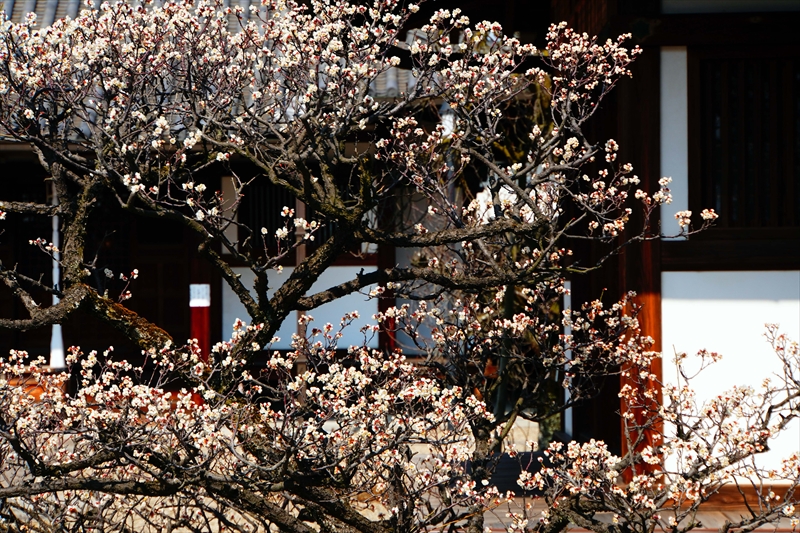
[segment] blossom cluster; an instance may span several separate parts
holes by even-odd
[[[86,235],[101,197],[132,213],[172,221],[197,234],[201,249],[243,304],[252,321],[235,323],[233,337],[203,355],[197,342],[147,341],[140,365],[118,360],[112,352],[69,350],[70,372],[50,374],[22,351],[0,360],[0,519],[41,530],[91,528],[100,530],[385,531],[481,530],[483,514],[514,497],[501,497],[490,481],[501,453],[517,454],[506,441],[516,419],[542,421],[596,394],[599,379],[620,375],[628,452],[617,457],[601,442],[552,445],[539,471],[522,473],[521,488],[540,490],[548,507],[538,523],[523,513],[510,516],[512,532],[567,521],[606,533],[594,516],[600,512],[650,533],[656,524],[679,531],[660,514],[670,509],[677,525],[719,485],[747,473],[741,465],[760,451],[797,411],[796,349],[776,340],[790,378],[759,392],[741,387],[705,406],[695,405],[689,385],[669,388],[655,382],[653,341],[641,332],[632,294],[609,306],[600,300],[563,310],[567,276],[595,268],[575,257],[569,240],[589,238],[615,251],[622,241],[658,238],[647,223],[632,229],[636,208],[646,221],[672,197],[665,177],[653,192],[639,180],[614,139],[592,140],[581,130],[640,50],[626,47],[627,36],[603,42],[559,24],[549,29],[545,51],[523,43],[489,20],[473,24],[457,10],[437,10],[423,26],[401,35],[418,6],[395,0],[368,2],[263,0],[247,9],[204,0],[105,4],[42,29],[33,15],[18,25],[3,21],[0,35],[0,131],[36,149],[66,210],[63,252],[43,238],[30,242],[52,256],[66,253],[63,286],[82,305],[88,295],[117,312],[104,314],[147,322],[120,305],[131,296],[126,284],[117,303],[86,283],[93,267],[101,280],[116,278],[113,270],[85,262]],[[314,325],[312,309],[358,290],[380,299],[391,295],[414,302],[381,310],[359,346],[341,346],[342,332],[358,315],[349,312],[339,324]],[[314,294],[311,289],[335,260],[356,245],[389,245],[412,250],[409,264],[378,270]],[[288,205],[248,228],[239,209],[245,196],[266,182]],[[403,64],[395,49],[403,49],[412,65],[404,91],[380,98],[373,87]],[[296,318],[301,326],[288,351],[272,349],[281,322]],[[296,249],[305,258],[281,287],[268,277]],[[795,515],[790,499],[769,498],[757,520]],[[35,326],[65,319],[73,309],[55,303],[43,319],[28,305]],[[413,364],[400,350],[368,348],[375,334],[419,356]],[[797,457],[769,475],[797,482]],[[8,204],[2,208],[55,216],[55,207]],[[248,266],[256,278],[253,297],[232,264]],[[692,232],[690,212],[676,215],[684,235]],[[22,294],[21,279],[3,270],[4,280]],[[717,215],[708,209],[700,215],[705,228]]]
[[[612,454],[603,442],[552,444],[540,460],[541,466],[535,470],[532,463],[526,464],[518,482],[524,489],[541,491],[548,505],[539,517],[539,523],[546,524],[566,516],[577,523],[584,519],[590,522],[593,515],[583,510],[613,514],[613,523],[635,523],[677,531],[687,531],[694,527],[692,521],[699,508],[728,484],[746,492],[748,485],[757,487],[749,508],[758,510],[733,522],[736,527],[745,528],[770,522],[779,522],[794,530],[800,523],[796,508],[796,491],[798,487],[798,453],[786,457],[778,468],[758,468],[755,456],[767,450],[768,443],[785,429],[797,406],[797,379],[800,373],[797,344],[778,334],[776,326],[769,326],[767,336],[784,367],[784,374],[764,383],[760,390],[749,387],[736,387],[702,404],[697,402],[690,383],[692,378],[686,370],[686,356],[679,359],[681,383],[661,387],[647,360],[630,365],[626,373],[628,382],[619,393],[628,409],[624,414],[627,448],[621,456]],[[699,355],[702,371],[720,358],[703,350]],[[661,392],[664,398],[659,403],[652,400]]]
[[[330,323],[295,341],[292,353],[273,352],[265,371],[256,372],[233,354],[237,344],[244,341],[247,330],[261,327],[239,325],[235,338],[214,347],[211,361],[205,363],[194,342],[181,349],[169,346],[148,352],[143,366],[113,359],[113,348],[101,353],[70,348],[68,372],[51,374],[42,369],[43,360],[33,360],[23,351],[0,359],[0,415],[6,424],[0,437],[1,481],[14,510],[3,519],[44,525],[54,511],[68,524],[101,524],[117,528],[134,527],[157,531],[179,522],[190,528],[229,523],[248,531],[257,531],[256,523],[281,523],[276,517],[262,509],[238,505],[223,518],[215,513],[231,490],[276,502],[282,499],[302,508],[302,500],[269,487],[289,483],[326,490],[359,509],[361,500],[411,526],[427,519],[418,501],[432,502],[430,494],[449,495],[440,510],[482,504],[489,489],[466,482],[466,466],[474,446],[469,426],[489,416],[482,403],[463,389],[445,385],[398,354],[388,354],[357,345],[341,351],[336,343],[341,337]],[[66,393],[71,374],[77,376],[77,389]],[[347,314],[338,328],[346,327],[356,315]],[[403,499],[394,491],[403,486]]]

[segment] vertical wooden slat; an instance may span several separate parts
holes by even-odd
[[[731,201],[730,180],[724,178],[730,175],[729,154],[727,150],[731,134],[730,113],[729,105],[730,81],[729,64],[725,62],[721,64],[718,89],[718,96],[720,103],[719,111],[720,121],[720,141],[719,145],[720,157],[720,174],[719,191],[714,192],[719,195],[718,205],[719,204],[727,226],[730,226],[735,219],[731,215],[735,204]]]
[[[752,83],[748,89],[747,71],[743,62],[734,60],[729,62],[729,68],[735,74],[732,83],[736,83],[736,99],[731,104],[730,113],[736,117],[737,134],[726,148],[732,157],[730,169],[734,174],[731,178],[730,189],[731,201],[733,205],[730,213],[734,216],[735,226],[742,227],[747,227],[747,185],[746,180],[748,159],[752,156],[748,152],[748,146],[754,146],[753,133],[748,123],[748,113],[750,106],[748,100],[748,92],[753,92]]]
[[[688,93],[687,112],[689,119],[696,116],[699,121],[699,127],[688,127],[688,172],[690,209],[697,211],[699,206],[703,204],[716,208],[715,204],[709,203],[710,198],[711,176],[706,159],[701,155],[709,153],[709,144],[711,140],[704,132],[708,130],[711,113],[709,106],[703,104],[706,100],[706,92],[708,91],[707,70],[700,68],[700,62],[696,54],[687,53],[687,89]],[[700,179],[703,175],[708,179]]]
[[[769,204],[771,186],[770,180],[774,174],[775,156],[771,133],[777,127],[777,123],[773,121],[771,110],[772,102],[775,98],[775,88],[774,73],[775,59],[760,64],[757,78],[760,84],[757,99],[759,120],[758,131],[759,141],[756,146],[757,150],[756,168],[758,173],[754,188],[756,213],[754,227],[770,227],[772,214]]]
[[[711,135],[705,134],[701,136],[706,146],[703,154],[708,154],[708,157],[701,157],[703,172],[694,181],[703,184],[707,194],[698,205],[712,205],[718,212],[722,212],[722,207],[718,200],[716,192],[717,181],[714,171],[715,162],[714,157],[716,148],[715,127],[715,122],[718,118],[714,97],[714,90],[719,72],[712,71],[707,74],[706,86],[702,87],[703,95],[703,104],[700,111],[705,114],[707,121],[707,130]],[[698,68],[698,72],[707,70]],[[708,179],[703,179],[704,175]]]
[[[778,111],[781,97],[780,90],[780,63],[776,60],[772,60],[769,65],[770,90],[768,94],[769,100],[766,104],[765,115],[769,119],[765,120],[764,133],[769,139],[769,153],[762,158],[768,166],[769,172],[764,181],[767,186],[763,191],[761,204],[767,212],[766,216],[762,216],[762,225],[770,227],[776,227],[780,225],[779,197],[781,193],[778,182],[781,173],[780,166],[779,134],[781,121]]]
[[[722,176],[724,171],[726,159],[722,149],[724,137],[723,131],[727,131],[727,124],[723,106],[724,102],[722,96],[724,92],[723,88],[724,72],[721,63],[713,72],[710,85],[708,89],[711,115],[710,158],[708,163],[710,176],[712,177],[711,192],[712,203],[719,214],[728,211],[723,192],[723,181]]]
[[[786,80],[780,69],[778,60],[771,60],[769,64],[769,99],[770,107],[767,111],[771,127],[769,132],[770,154],[769,162],[770,188],[773,192],[772,196],[776,198],[775,202],[775,208],[771,210],[770,226],[782,226],[788,213],[784,206],[777,200],[784,192],[788,183],[791,179],[786,159],[787,149],[781,150],[781,137],[786,134],[785,127],[793,121],[789,118],[781,115],[780,110],[790,101],[786,99]]]
[[[800,193],[800,62],[796,58],[792,63],[790,84],[788,93],[791,99],[790,103],[791,109],[789,115],[793,117],[792,123],[788,128],[787,139],[794,141],[788,143],[789,163],[786,170],[793,177],[790,181],[786,197],[789,204],[787,209],[790,219],[789,224],[795,227],[800,226]]]
[[[800,71],[797,60],[787,61],[783,69],[780,85],[784,103],[785,112],[780,115],[782,122],[779,135],[785,140],[784,149],[781,160],[782,164],[781,181],[781,193],[774,195],[780,198],[781,225],[792,226],[800,226],[800,214],[796,211],[800,210]]]
[[[742,98],[745,104],[742,110],[742,165],[742,181],[743,185],[741,197],[742,215],[742,223],[748,226],[758,226],[758,190],[760,186],[758,179],[759,171],[756,157],[761,147],[759,127],[761,125],[759,103],[756,97],[756,85],[761,73],[757,64],[752,61],[746,61],[742,67]]]

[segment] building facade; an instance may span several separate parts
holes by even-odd
[[[720,374],[705,386],[709,394],[742,379],[759,381],[770,374],[769,349],[761,338],[764,322],[778,322],[791,337],[800,338],[800,36],[800,2],[792,0],[645,0],[560,0],[533,2],[507,0],[500,7],[473,0],[460,5],[473,19],[499,20],[509,33],[518,33],[523,40],[541,43],[548,20],[566,20],[576,29],[605,38],[628,32],[645,53],[634,63],[632,79],[623,80],[601,107],[591,126],[594,139],[616,138],[621,147],[620,160],[630,161],[651,193],[662,176],[671,176],[674,202],[661,212],[661,231],[668,235],[678,231],[673,212],[714,208],[721,216],[715,228],[689,239],[660,239],[629,247],[598,273],[571,280],[574,304],[603,296],[613,302],[627,290],[636,290],[643,308],[640,322],[666,356],[655,370],[667,382],[676,374],[670,354],[706,348],[724,353]],[[197,239],[183,227],[128,216],[112,209],[91,242],[98,258],[116,272],[140,271],[130,308],[164,327],[177,340],[200,336],[206,347],[229,336],[234,319],[245,318],[244,308],[222,280],[196,253]],[[620,410],[617,378],[609,378],[598,400],[575,408],[564,418],[564,433],[577,439],[602,438],[618,451],[622,444],[617,418],[609,415]],[[47,182],[29,150],[7,141],[0,146],[0,179],[12,200],[48,202]],[[52,229],[33,218],[9,215],[0,244],[0,260],[7,265],[19,265],[31,274],[49,271],[46,258],[27,245],[29,240],[48,234]],[[265,185],[256,185],[237,214],[251,227],[270,226],[284,204],[301,211],[305,207]],[[408,260],[389,248],[357,250],[352,259],[339,261],[317,282],[319,287],[332,285],[361,271]],[[63,327],[63,345],[126,346],[120,336],[86,314],[76,314]],[[75,0],[5,0],[5,15],[19,21],[25,12],[35,11],[43,25],[78,12]],[[342,312],[358,309],[366,322],[383,304],[357,293],[313,312],[318,322],[336,322]],[[0,332],[0,351],[25,346],[31,353],[44,354],[50,351],[52,332],[47,328],[24,333]],[[396,70],[374,87],[376,97],[390,96],[410,83],[407,71]],[[8,293],[0,296],[0,317],[20,318],[26,312]],[[288,348],[297,320],[286,319],[275,348]],[[227,193],[230,177],[208,176],[208,187]],[[285,259],[284,276],[303,258],[295,253]],[[782,446],[800,448],[799,426]],[[246,278],[250,270],[233,264],[234,271]],[[117,287],[121,281],[98,279],[97,283]],[[589,256],[597,251],[589,248],[578,251]]]

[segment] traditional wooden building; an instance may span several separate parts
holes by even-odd
[[[736,383],[756,386],[780,368],[763,337],[765,323],[777,323],[791,338],[800,339],[800,32],[800,2],[789,0],[552,0],[551,19],[568,21],[575,29],[606,38],[630,32],[632,42],[644,50],[632,69],[633,79],[624,80],[605,103],[593,125],[599,138],[612,137],[620,143],[622,160],[630,161],[651,192],[662,175],[672,177],[673,203],[662,210],[660,223],[664,234],[677,234],[676,211],[713,208],[721,215],[715,227],[689,239],[663,239],[631,247],[598,275],[573,281],[573,301],[596,297],[602,287],[614,298],[625,290],[636,290],[643,307],[641,322],[665,356],[654,370],[667,383],[678,379],[673,354],[706,348],[723,354],[723,360],[694,381],[699,399],[710,398]],[[623,409],[611,383],[598,400],[575,408],[566,431],[581,440],[598,435],[618,450],[622,445],[619,426],[609,422],[608,412]],[[800,448],[800,424],[795,424],[781,437],[761,464],[769,465]]]
[[[664,239],[630,247],[597,274],[571,280],[575,303],[603,296],[614,302],[627,289],[639,292],[643,326],[667,355],[657,371],[666,381],[674,371],[668,354],[706,347],[725,353],[727,366],[721,369],[728,382],[768,374],[768,348],[759,337],[764,322],[778,322],[795,338],[800,337],[800,50],[800,0],[506,0],[498,4],[472,0],[458,4],[473,19],[497,20],[524,40],[542,44],[548,21],[565,20],[576,29],[605,38],[628,32],[644,52],[633,66],[633,78],[624,80],[603,104],[591,126],[595,139],[615,138],[621,146],[620,160],[630,161],[651,192],[661,176],[671,176],[674,201],[660,216],[665,234],[677,232],[673,212],[713,208],[721,215],[716,227],[690,239]],[[210,344],[228,336],[233,319],[245,317],[238,300],[193,250],[197,243],[187,229],[132,218],[110,208],[92,241],[98,257],[115,272],[140,271],[129,307],[166,328],[177,340],[199,335]],[[612,414],[619,410],[618,383],[612,377],[598,400],[573,409],[564,419],[564,432],[577,439],[602,438],[618,451],[621,447],[620,428]],[[27,244],[30,239],[48,235],[52,228],[35,217],[9,215],[0,238],[0,260],[7,265],[17,265],[32,275],[50,271],[46,257]],[[26,147],[0,141],[0,181],[12,200],[47,201],[47,183]],[[252,227],[268,226],[281,207],[295,202],[266,186],[255,186],[238,214]],[[63,343],[97,347],[125,344],[115,333],[87,316],[77,315],[63,326]],[[18,21],[25,12],[35,11],[43,25],[78,12],[76,0],[5,0],[5,15]],[[391,249],[363,250],[360,258],[336,264],[319,286],[352,277],[354,272],[402,260]],[[0,331],[0,351],[22,346],[41,355],[50,351],[51,330],[24,333]],[[357,294],[314,313],[320,321],[334,321],[342,310],[358,309],[369,318],[379,304]],[[410,81],[401,69],[381,80],[375,95],[390,95]],[[24,317],[24,311],[10,295],[0,295],[0,317]],[[208,176],[208,185],[224,192],[230,185],[224,176]],[[288,319],[280,335],[286,348],[296,325]],[[287,273],[302,258],[292,255],[285,267]],[[785,445],[800,448],[800,427],[794,440]],[[120,280],[96,280],[115,287]]]

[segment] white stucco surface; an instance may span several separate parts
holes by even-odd
[[[346,348],[352,345],[363,345],[365,341],[365,335],[359,331],[361,327],[375,323],[372,317],[378,312],[378,299],[369,299],[367,295],[374,285],[361,290],[363,293],[354,293],[324,305],[309,312],[314,318],[314,322],[309,326],[322,328],[326,323],[332,323],[337,330],[344,314],[358,310],[360,317],[343,331],[343,337],[339,342],[339,348]],[[313,285],[309,294],[324,290],[336,285],[355,278],[362,270],[366,273],[376,270],[374,266],[341,266],[328,268]],[[368,334],[366,340],[369,347],[378,347],[378,338],[376,334]]]
[[[663,358],[664,381],[673,383],[677,382],[677,369],[673,359],[676,352],[684,352],[691,356],[703,348],[720,353],[723,359],[704,371],[693,382],[699,400],[706,400],[736,385],[750,385],[757,388],[764,379],[775,375],[780,369],[780,364],[764,337],[765,323],[780,323],[780,330],[794,340],[800,340],[800,271],[777,271],[761,272],[662,272]],[[781,458],[800,450],[800,424],[796,420],[772,446],[770,452],[759,458],[758,464],[767,467],[776,466]]]
[[[688,110],[687,79],[687,47],[662,47],[660,54],[660,159],[661,176],[673,178],[670,187],[673,199],[672,203],[662,206],[660,216],[662,233],[666,235],[676,235],[681,230],[674,216],[675,212],[687,210],[689,205],[688,166]]]
[[[361,318],[354,322],[343,331],[343,337],[339,342],[340,347],[346,348],[352,344],[362,344],[365,336],[358,331],[362,326],[374,323],[371,316],[378,311],[377,300],[369,300],[364,294],[354,293],[324,305],[310,312],[314,319],[310,327],[323,327],[328,321],[338,330],[342,314],[358,310]],[[222,325],[223,338],[229,338],[232,333],[232,327],[237,317],[249,324],[249,318],[242,304],[227,284],[223,283],[222,290]],[[354,278],[363,268],[365,272],[373,271],[375,267],[342,266],[328,268],[313,286],[309,294],[317,292]],[[286,319],[276,335],[280,338],[279,342],[273,345],[273,349],[290,349],[292,334],[297,332],[297,314],[295,313]],[[270,274],[270,282],[271,288],[267,295],[272,295],[277,287],[291,275],[293,268],[285,268],[281,274],[275,272]],[[243,283],[253,292],[254,275],[248,268],[239,267],[232,269],[240,276]],[[368,346],[377,347],[378,343],[377,336],[370,336]]]

